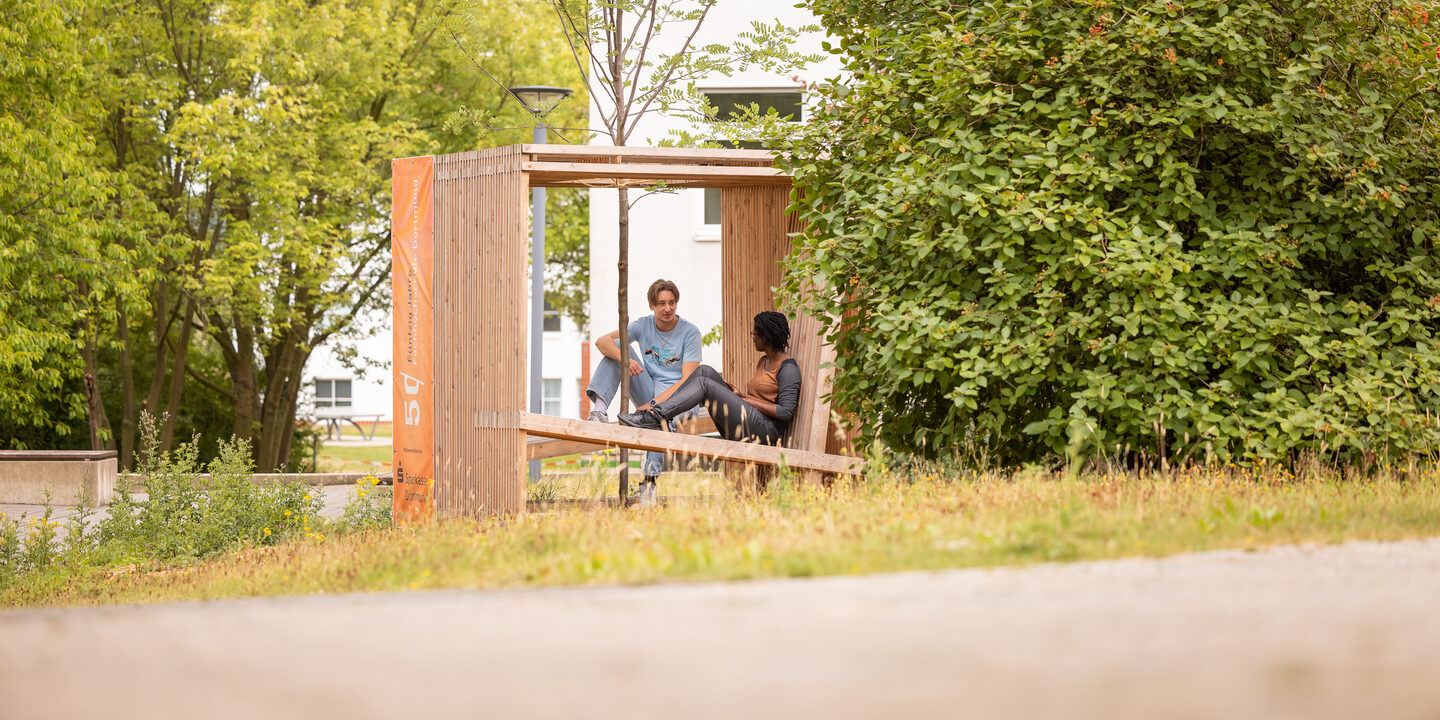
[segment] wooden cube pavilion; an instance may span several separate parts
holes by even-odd
[[[741,462],[774,465],[782,454],[789,466],[814,472],[855,473],[857,461],[840,455],[828,402],[828,372],[819,367],[828,360],[815,319],[800,315],[792,325],[791,352],[803,371],[801,400],[784,449],[526,414],[529,193],[530,187],[629,187],[722,188],[722,271],[723,375],[732,379],[748,377],[755,356],[746,331],[755,312],[777,308],[774,293],[799,220],[786,214],[792,184],[768,151],[528,144],[471,152],[395,160],[393,181],[394,383],[394,506],[397,522],[431,517],[522,512],[526,501],[527,434],[592,444],[683,452]]]

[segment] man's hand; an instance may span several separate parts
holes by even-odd
[[[630,375],[635,376],[644,372],[643,365],[633,358],[630,358]]]

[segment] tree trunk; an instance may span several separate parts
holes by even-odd
[[[132,463],[135,437],[136,404],[134,381],[132,374],[133,370],[128,323],[128,318],[123,301],[117,297],[116,301],[118,316],[117,325],[120,342],[120,374],[122,389],[122,412],[119,466],[121,470],[128,470]]]
[[[618,202],[618,287],[617,291],[619,328],[621,377],[618,412],[630,412],[629,383],[628,284],[629,199],[627,187],[617,188]],[[615,7],[614,22],[607,29],[607,48],[613,97],[616,102],[611,131],[612,140],[615,146],[624,146],[627,141],[626,126],[630,104],[633,100],[633,87],[630,98],[626,96],[623,70],[624,48],[622,33],[624,18],[623,8]],[[620,453],[619,498],[623,504],[627,498],[629,489],[629,450],[621,447]]]
[[[285,372],[284,368],[291,350],[283,337],[274,341],[283,345],[267,353],[265,360],[265,388],[261,407],[260,426],[255,448],[257,469],[261,472],[273,472],[277,464],[280,441],[275,429],[280,420],[279,413],[279,400]]]
[[[178,419],[179,405],[184,382],[185,369],[196,307],[194,298],[187,301],[183,324],[175,351],[174,365],[171,371],[170,384],[165,421],[163,425],[161,444],[162,449],[166,451],[173,450],[174,432]]]
[[[90,330],[89,323],[85,322],[82,326],[84,337],[82,352],[84,367],[83,384],[86,401],[91,450],[106,450],[112,447],[109,421],[102,401],[98,383],[98,352],[94,335]]]
[[[618,412],[629,412],[629,360],[630,340],[628,336],[628,264],[629,210],[628,189],[622,187],[618,189],[618,283],[617,295],[619,328],[621,378]],[[628,495],[629,477],[629,453],[627,448],[620,448],[620,467],[619,490],[622,503]]]
[[[166,341],[174,313],[179,309],[171,310],[168,297],[168,283],[162,280],[159,284],[152,304],[154,317],[154,338],[155,356],[149,391],[145,403],[144,409],[158,419],[166,372],[168,367],[167,356],[168,349]]]
[[[288,372],[286,385],[282,389],[280,400],[282,404],[278,411],[282,421],[277,428],[279,446],[277,456],[277,467],[288,463],[296,426],[296,415],[298,403],[298,397],[303,381],[303,369],[308,358],[309,352],[298,347],[293,358],[293,363]]]
[[[233,432],[235,437],[253,441],[256,435],[256,420],[259,413],[259,397],[255,363],[254,330],[247,324],[241,323],[236,330],[236,347],[231,369],[234,387],[235,398]]]
[[[288,452],[293,436],[297,400],[302,381],[302,372],[309,353],[304,344],[309,328],[292,328],[274,341],[281,344],[266,356],[266,388],[260,411],[261,425],[256,450],[257,466],[260,472],[273,472],[288,459]]]

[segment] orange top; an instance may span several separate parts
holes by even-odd
[[[775,367],[769,370],[765,368],[766,359],[763,355],[757,364],[755,372],[747,384],[746,389],[747,394],[757,397],[771,403],[777,403],[779,388],[777,374],[782,363],[776,363]]]

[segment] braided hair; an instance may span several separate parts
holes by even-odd
[[[789,344],[790,332],[788,321],[785,315],[779,312],[771,311],[763,311],[754,316],[754,331],[772,350],[783,351],[787,350]]]

